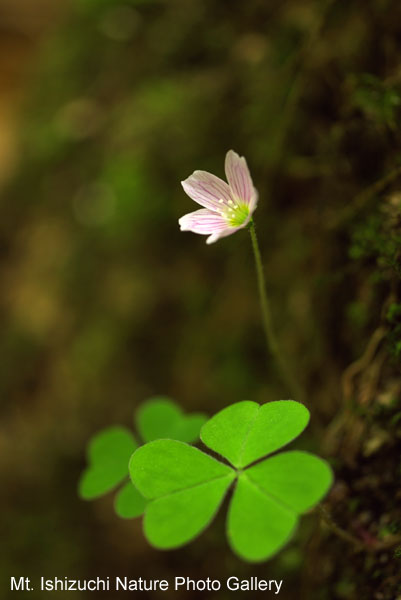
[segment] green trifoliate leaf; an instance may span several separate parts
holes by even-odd
[[[229,509],[227,524],[227,531],[229,542],[233,550],[241,557],[248,561],[255,562],[266,560],[277,552],[289,539],[296,527],[297,517],[295,513],[280,504],[264,493],[243,473],[239,476]]]
[[[132,480],[137,489],[147,498],[154,499],[191,487],[195,487],[215,479],[222,478],[235,473],[231,468],[223,464],[194,447],[182,442],[171,440],[156,440],[137,449],[132,456],[129,465],[129,469]]]
[[[136,450],[130,461],[130,472],[132,480],[142,494],[150,500],[145,509],[144,530],[149,542],[160,549],[174,548],[190,541],[206,527],[216,512],[232,482],[238,478],[228,511],[227,528],[230,545],[240,557],[251,562],[266,560],[275,554],[290,538],[296,528],[299,515],[315,505],[326,493],[332,481],[331,468],[322,460],[305,452],[291,451],[276,455],[252,466],[254,462],[288,443],[302,431],[309,419],[309,412],[303,405],[290,401],[278,401],[260,406],[252,402],[241,402],[223,410],[204,425],[200,434],[204,443],[230,461],[235,468],[227,466],[188,444],[171,440],[156,440]]]
[[[308,510],[319,502],[331,486],[333,477],[329,465],[317,456],[301,451],[289,451],[274,456],[246,470],[247,477],[263,491],[278,502],[299,514]]]
[[[79,484],[79,493],[82,498],[87,499],[93,499],[111,490],[124,480],[128,476],[127,467],[130,456],[137,447],[134,437],[129,431],[122,427],[112,427],[102,431],[92,438],[88,450],[88,461],[89,465],[82,475]]]
[[[89,466],[82,475],[79,485],[79,494],[85,499],[94,499],[111,490],[129,477],[128,463],[133,451],[138,446],[132,434],[124,428],[118,427],[113,427],[99,433],[93,437],[88,447],[88,458]],[[179,407],[172,400],[162,397],[156,397],[145,402],[139,410],[137,415],[138,429],[145,441],[150,441],[157,437],[177,439],[186,442],[198,440],[200,428],[208,418],[204,415],[199,413],[188,415],[184,415]],[[133,518],[142,514],[147,501],[129,481],[117,494],[114,504],[116,513],[123,518]]]
[[[116,496],[114,505],[116,514],[121,517],[128,519],[137,517],[142,515],[146,506],[147,501],[139,492],[131,482],[127,482],[117,494]]]
[[[309,420],[309,412],[303,404],[289,400],[268,403],[261,406],[255,402],[247,401],[237,403],[222,410],[209,420],[201,429],[201,438],[205,445],[224,457],[237,468],[243,468],[255,461],[287,444],[299,435],[305,428]]]
[[[200,413],[196,413],[185,415],[181,410],[177,404],[168,398],[162,397],[156,397],[150,399],[141,406],[137,414],[137,422],[138,430],[142,438],[146,443],[157,439],[166,438],[187,442],[195,442],[199,437],[199,433],[202,426],[207,420],[207,416]]]

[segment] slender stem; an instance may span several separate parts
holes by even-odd
[[[370,549],[362,541],[357,538],[340,527],[336,524],[327,510],[324,506],[318,504],[317,509],[319,513],[322,521],[324,522],[331,532],[348,543],[353,546],[355,550],[359,551],[364,550],[368,551]]]
[[[262,262],[254,221],[251,220],[249,227],[255,261],[260,302],[264,329],[268,351],[274,358],[281,372],[282,379],[285,382],[294,398],[302,402],[304,399],[304,393],[293,374],[279,345],[274,331],[269,303],[266,291],[266,282]]]

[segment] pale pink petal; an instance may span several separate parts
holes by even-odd
[[[219,233],[229,227],[225,218],[221,215],[206,209],[201,209],[185,215],[179,219],[179,224],[182,231],[191,231],[198,234],[207,235]]]
[[[225,162],[225,171],[228,182],[235,200],[247,204],[252,212],[256,206],[257,198],[257,193],[254,187],[245,158],[240,156],[232,150],[227,152]]]
[[[209,245],[213,243],[214,243],[220,239],[230,235],[243,228],[243,226],[238,226],[240,227],[228,227],[222,231],[216,232],[212,234],[207,238],[206,243]]]
[[[205,171],[201,171],[197,170],[189,177],[185,180],[181,182],[184,189],[189,197],[202,206],[213,211],[220,211],[223,204],[228,205],[229,201],[232,202],[232,197],[230,189],[226,182],[214,175]]]

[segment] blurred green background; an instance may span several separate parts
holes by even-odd
[[[0,230],[1,325],[0,366],[1,575],[4,582],[2,597],[9,598],[9,576],[52,577],[140,576],[149,578],[254,576],[285,579],[280,599],[395,598],[400,586],[396,539],[372,558],[333,536],[313,515],[306,518],[294,542],[273,561],[255,567],[241,563],[226,547],[223,515],[197,541],[182,550],[165,553],[151,549],[143,538],[140,520],[122,521],[112,511],[112,496],[87,504],[77,497],[77,481],[84,466],[86,441],[99,429],[116,423],[131,427],[134,409],[150,395],[169,394],[186,410],[212,413],[243,398],[263,402],[289,396],[271,361],[266,361],[249,235],[244,230],[207,248],[202,237],[178,231],[178,217],[196,208],[179,183],[198,168],[223,176],[224,153],[231,148],[246,156],[260,198],[256,219],[276,329],[304,388],[313,417],[309,431],[298,444],[331,458],[338,480],[327,503],[341,526],[366,540],[382,540],[397,534],[401,527],[399,488],[401,308],[399,304],[400,172],[401,6],[397,0],[248,0],[63,0],[38,2],[3,0],[0,6],[0,183],[2,187]],[[346,367],[364,355],[351,372]],[[42,597],[39,591],[32,591],[31,600]]]

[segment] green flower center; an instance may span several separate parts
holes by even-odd
[[[227,218],[230,226],[235,227],[241,226],[245,223],[249,216],[249,207],[245,204],[235,204],[233,203],[228,209],[226,213]]]

